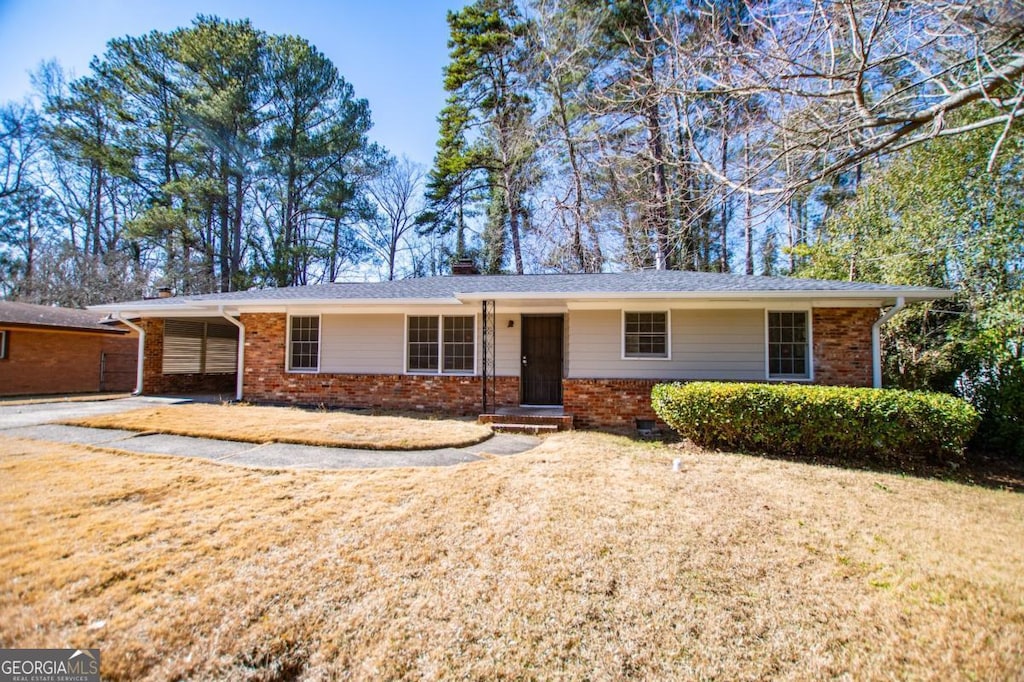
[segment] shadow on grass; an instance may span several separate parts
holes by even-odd
[[[967,452],[964,462],[953,465],[938,466],[921,463],[908,463],[901,466],[887,466],[871,460],[864,460],[818,457],[803,457],[761,452],[734,452],[745,456],[815,465],[934,479],[1024,494],[1024,461],[995,454]],[[702,448],[685,439],[681,439],[673,432],[661,431],[657,438],[631,436],[637,440],[647,442],[657,440],[672,448],[676,448],[691,453],[718,451]]]

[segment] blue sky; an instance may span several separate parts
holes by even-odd
[[[249,18],[254,26],[269,33],[300,35],[308,40],[330,59],[354,88],[357,96],[369,100],[375,124],[370,136],[396,154],[429,166],[432,160],[437,132],[436,118],[445,100],[440,73],[447,60],[447,38],[446,11],[466,4],[464,0],[205,0],[0,0],[0,102],[22,99],[31,92],[29,75],[43,60],[54,59],[78,75],[86,74],[91,57],[103,54],[107,41],[115,37],[143,34],[155,29],[165,31],[190,24],[198,13],[229,19]]]

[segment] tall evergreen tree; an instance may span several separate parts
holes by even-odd
[[[480,196],[480,190],[486,189],[488,207],[484,241],[486,271],[499,271],[503,264],[506,239],[511,242],[515,272],[522,274],[525,270],[522,247],[522,228],[528,212],[525,198],[531,182],[532,139],[530,133],[531,102],[525,86],[523,42],[526,26],[513,0],[478,0],[474,4],[448,14],[450,61],[444,71],[444,85],[450,100],[439,118],[441,130],[434,167],[429,175],[428,196],[437,226],[450,226],[455,214],[456,228],[462,233],[466,200]]]

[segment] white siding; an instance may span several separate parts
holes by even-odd
[[[400,374],[404,372],[405,355],[404,342],[405,333],[404,329],[405,317],[401,314],[373,315],[362,314],[358,315],[323,315],[321,322],[321,352],[320,373],[379,374]]]
[[[405,331],[406,317],[402,314],[360,315],[322,315],[320,373],[400,374],[405,372]],[[521,323],[519,314],[497,314],[496,319],[496,373],[500,376],[519,376]],[[476,366],[478,374],[482,363],[482,320],[480,315],[475,315],[477,322]],[[507,327],[510,320],[514,322],[514,328]]]
[[[521,316],[517,314],[510,314],[498,313],[496,317],[496,336],[495,340],[496,352],[495,372],[497,376],[519,376],[521,361]],[[510,320],[515,325],[510,329],[508,325]]]
[[[671,337],[672,347],[670,359],[622,359],[622,310],[572,311],[567,315],[568,359],[568,378],[720,379],[747,380],[765,379],[765,350],[764,311],[760,309],[740,310],[677,310],[671,310]]]

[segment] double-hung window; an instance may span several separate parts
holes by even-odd
[[[650,312],[630,312],[626,311],[623,316],[624,335],[623,340],[623,357],[628,358],[643,358],[664,359],[669,357],[669,315],[666,311]]]
[[[301,372],[315,372],[319,371],[320,341],[320,316],[291,316],[289,324],[288,364],[288,371]]]
[[[438,344],[438,317],[417,316],[408,318],[408,372],[436,372],[438,368],[439,349]]]
[[[407,326],[407,368],[410,373],[437,373],[472,374],[475,369],[475,316],[409,316]]]
[[[808,316],[807,311],[779,312],[768,311],[768,379],[810,379],[810,340]]]

